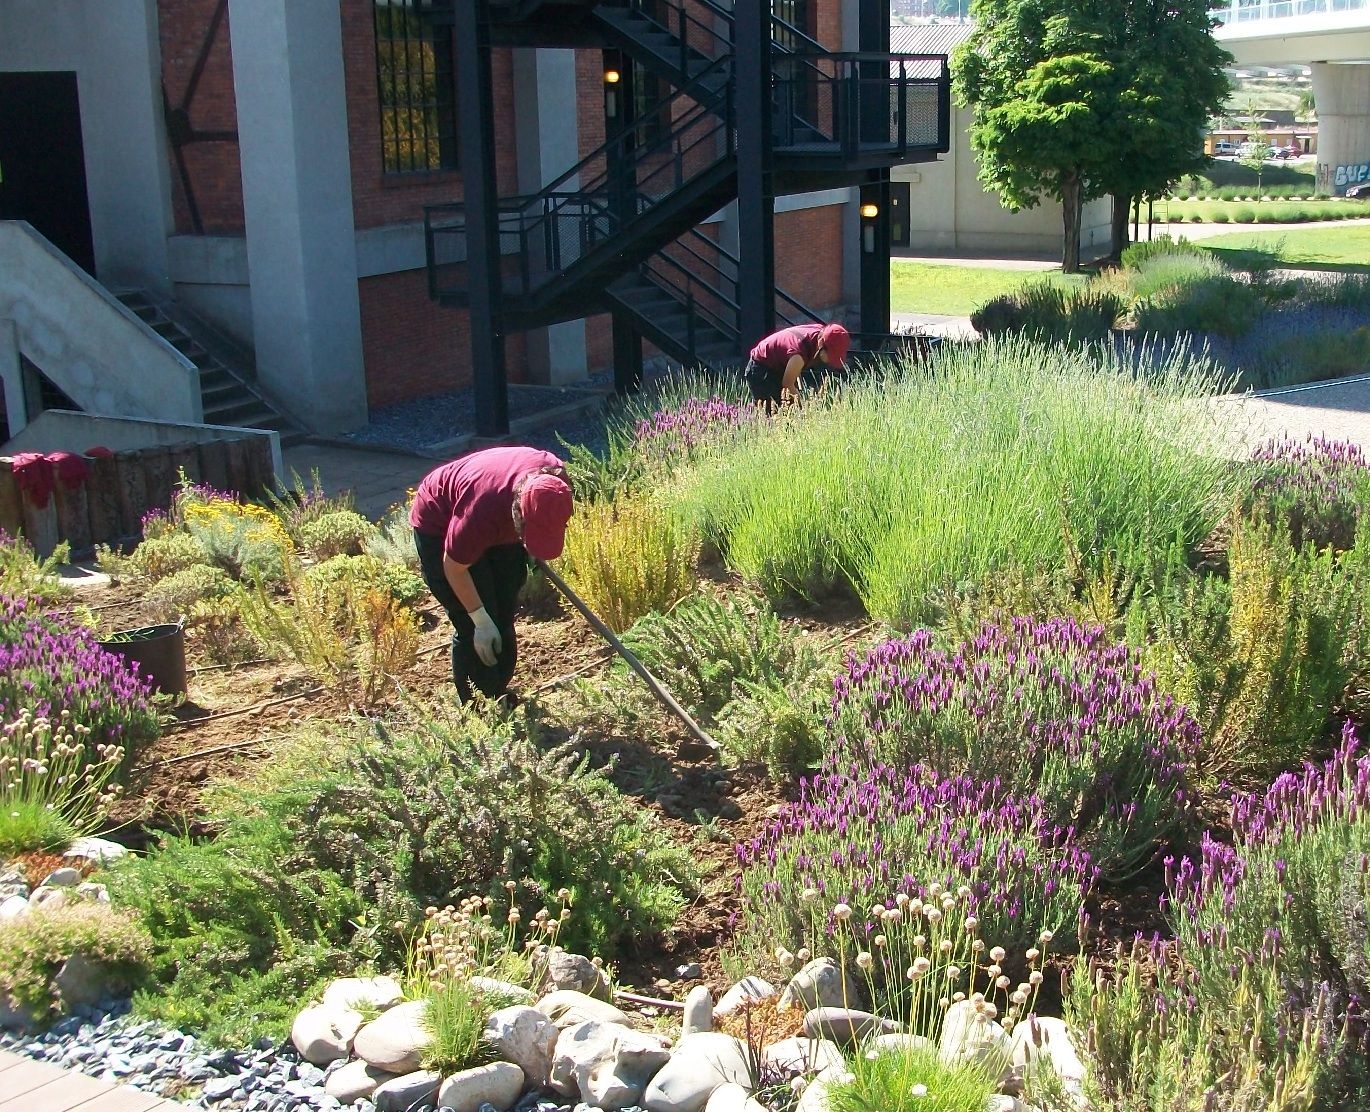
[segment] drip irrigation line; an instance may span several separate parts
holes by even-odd
[[[682,1012],[685,1008],[685,1003],[676,1001],[660,999],[619,990],[613,990],[613,996],[617,999],[636,1004],[658,1007]]]
[[[223,670],[230,670],[252,666],[260,664],[273,662],[275,658],[262,658],[255,658],[243,661],[199,666],[187,669],[188,675],[196,675],[207,672]]]
[[[325,690],[322,684],[305,690],[266,701],[246,707],[220,712],[197,718],[180,720],[169,727],[170,731],[195,726],[210,721],[247,713],[291,701],[304,698]]]
[[[719,752],[719,745],[689,714],[641,663],[638,659],[545,561],[537,559],[536,563],[554,585],[607,643],[626,661],[663,705],[680,719],[692,735],[714,753]]]
[[[529,697],[540,694],[570,680],[585,674],[602,665],[612,658],[613,654],[612,649],[608,651],[601,650],[595,658],[571,671],[555,678],[527,692]]]
[[[275,739],[273,735],[263,738],[218,745],[206,749],[157,760],[138,766],[131,773],[136,775],[158,768],[228,752],[238,751],[263,745]]]

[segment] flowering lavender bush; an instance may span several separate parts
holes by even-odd
[[[1153,858],[1158,844],[1186,821],[1190,802],[1189,773],[1201,740],[1189,711],[1161,693],[1129,647],[1109,641],[1101,626],[1086,626],[1069,619],[1015,618],[1004,626],[984,624],[977,636],[944,652],[927,629],[879,645],[861,658],[852,658],[836,680],[830,723],[837,751],[866,768],[889,762],[900,769],[921,761],[947,776],[995,777],[1008,797],[1037,797],[1052,826],[1070,829],[1104,874],[1116,878],[1130,874]]]
[[[706,398],[688,398],[676,407],[658,410],[637,422],[634,429],[635,447],[648,458],[663,465],[677,463],[706,445],[716,445],[737,430],[753,423],[757,418],[757,407],[743,402],[734,402],[715,395]]]
[[[39,717],[57,721],[65,712],[72,727],[79,725],[90,731],[82,737],[92,763],[99,745],[118,745],[123,751],[118,773],[125,774],[140,752],[158,734],[158,718],[149,682],[122,658],[100,648],[88,628],[66,626],[55,616],[41,612],[27,599],[0,596],[0,725],[15,722],[25,710]]]
[[[1309,1025],[1319,1030],[1325,1046],[1338,1052],[1324,1097],[1370,1100],[1370,863],[1370,760],[1348,722],[1335,754],[1325,763],[1282,775],[1262,794],[1242,795],[1232,803],[1232,844],[1205,836],[1198,859],[1167,860],[1170,917],[1195,975],[1193,993],[1207,1001],[1223,1000],[1237,971],[1249,963],[1259,978],[1256,988],[1271,1006],[1259,1037],[1273,1046]]]
[[[997,779],[981,784],[966,776],[945,776],[922,764],[900,771],[888,765],[842,766],[830,759],[823,773],[802,783],[801,794],[761,835],[737,847],[744,912],[739,938],[742,948],[764,954],[830,933],[837,923],[829,909],[837,902],[865,909],[877,903],[894,907],[900,895],[936,900],[931,891],[964,889],[984,936],[1010,948],[1031,946],[1045,928],[1067,943],[1072,938],[1084,897],[1098,873],[1071,830],[1054,825],[1040,798],[1009,795]],[[857,923],[860,932],[871,937],[885,932],[879,917]],[[889,954],[896,969],[914,965],[918,952]]]
[[[1362,508],[1370,501],[1370,460],[1357,444],[1311,436],[1302,442],[1283,435],[1259,445],[1251,457],[1257,469],[1251,498],[1264,503],[1272,516],[1287,523],[1295,547],[1309,542],[1319,549],[1330,545],[1340,551],[1352,549]]]

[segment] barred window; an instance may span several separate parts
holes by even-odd
[[[457,149],[450,0],[375,0],[374,15],[383,166],[384,173],[397,174],[456,168],[458,164]]]

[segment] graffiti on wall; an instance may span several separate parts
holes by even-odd
[[[1319,185],[1329,191],[1333,189],[1338,190],[1370,180],[1370,161],[1357,163],[1341,164],[1334,167],[1329,164],[1318,164]]]

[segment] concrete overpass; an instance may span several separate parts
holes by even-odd
[[[1370,0],[1234,0],[1231,4],[1212,9],[1210,14],[1220,22],[1213,35],[1241,66],[1261,66],[1309,65],[1319,125],[1316,185],[1329,193],[1341,194],[1348,185],[1370,180]]]

